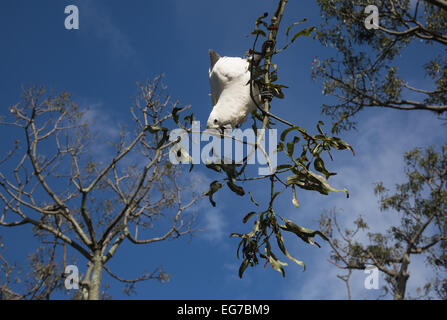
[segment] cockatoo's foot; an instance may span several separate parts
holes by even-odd
[[[230,134],[232,130],[232,126],[231,124],[227,124],[225,125],[218,128],[220,129],[218,129],[220,133],[222,139],[224,138],[225,134],[225,133],[229,133],[230,131]]]
[[[265,101],[266,100],[270,102],[272,101],[273,97],[274,96],[270,90],[265,90],[261,92],[261,97],[262,101]]]
[[[265,56],[265,52],[266,53],[268,49],[273,50],[275,46],[275,42],[272,40],[267,40],[263,43],[262,47],[262,51]]]

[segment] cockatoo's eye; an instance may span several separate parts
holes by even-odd
[[[216,119],[214,119],[214,124],[217,124],[218,122],[218,120]]]

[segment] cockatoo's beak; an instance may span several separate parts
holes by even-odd
[[[210,129],[219,129],[219,126],[217,125],[212,124],[214,123],[207,123],[207,127],[205,128]]]
[[[223,136],[225,132],[225,131],[229,130],[230,132],[232,129],[232,128],[231,124],[227,124],[223,126],[219,126],[212,124],[208,124],[207,126],[207,130],[211,130],[220,133],[221,136]]]

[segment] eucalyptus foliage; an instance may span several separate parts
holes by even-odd
[[[447,2],[442,0],[421,1],[397,0],[318,0],[323,22],[314,36],[325,46],[334,48],[336,52],[327,58],[314,58],[313,77],[322,81],[323,94],[335,97],[338,103],[324,104],[321,112],[336,119],[343,115],[348,115],[338,129],[349,129],[357,127],[353,116],[366,107],[380,107],[401,110],[424,110],[432,112],[440,116],[447,111],[447,61],[446,57],[447,41]],[[425,54],[414,62],[415,70],[420,70],[418,78],[424,80],[424,87],[410,79],[405,79],[399,69],[399,63],[406,59],[409,50],[414,50],[418,46],[432,47],[437,54]],[[365,20],[369,14],[365,12],[365,8],[370,5],[378,6],[378,29],[366,29]]]

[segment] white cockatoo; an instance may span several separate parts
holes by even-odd
[[[249,82],[250,78],[249,62],[245,59],[238,57],[222,57],[212,50],[209,50],[210,62],[209,76],[213,108],[207,122],[207,129],[230,129],[238,126],[247,120],[248,115],[257,108],[253,100],[250,93],[250,86]],[[252,92],[257,104],[261,106],[261,98],[259,88],[253,84]]]

